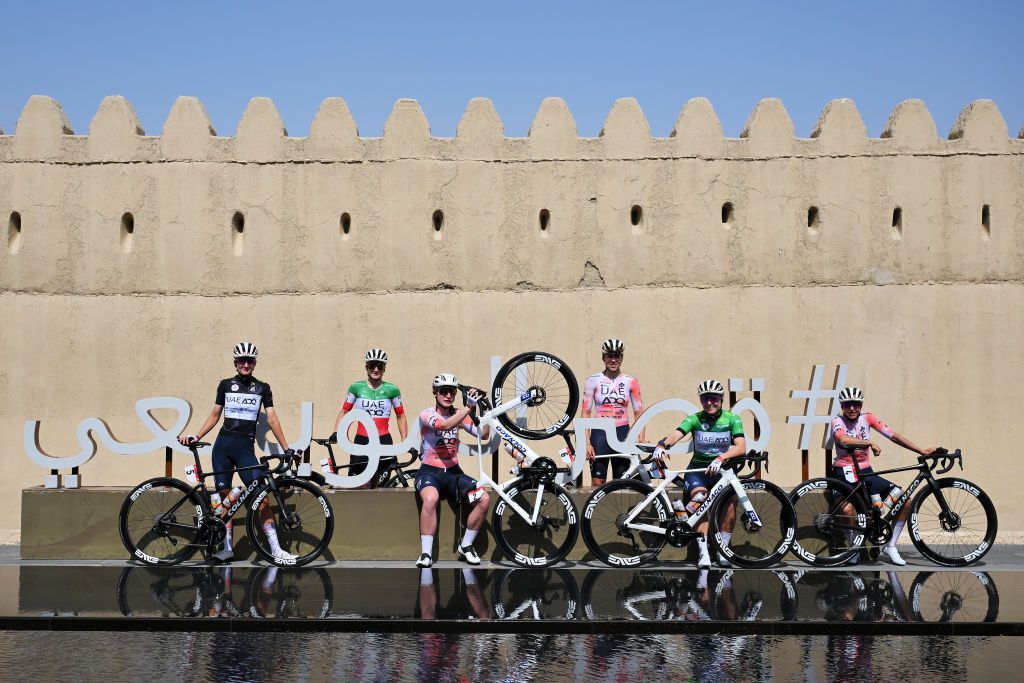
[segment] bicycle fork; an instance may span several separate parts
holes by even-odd
[[[752,533],[761,529],[763,525],[747,495],[742,483],[738,478],[733,477],[730,482],[739,502],[743,506],[744,512],[742,517],[742,521],[747,531]]]

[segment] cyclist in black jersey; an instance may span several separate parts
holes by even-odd
[[[177,438],[184,445],[198,441],[216,426],[223,412],[224,422],[213,447],[212,467],[214,472],[224,472],[215,476],[215,486],[227,506],[231,485],[233,468],[258,466],[254,444],[260,409],[266,413],[268,425],[280,445],[286,449],[286,454],[294,458],[296,452],[289,447],[274,408],[271,386],[253,377],[259,349],[252,342],[239,342],[233,350],[236,375],[220,381],[217,388],[215,404],[209,416],[196,434]],[[260,520],[274,556],[294,560],[293,555],[282,549],[279,543],[271,511],[265,499],[260,507]],[[225,563],[233,559],[233,522],[228,520],[227,533],[223,550],[213,556]],[[251,469],[238,472],[244,485],[249,486],[259,475],[260,469]]]

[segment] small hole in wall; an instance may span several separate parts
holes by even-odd
[[[897,241],[902,238],[903,226],[902,207],[895,207],[893,211],[891,224],[892,232],[892,239]]]
[[[126,254],[130,252],[133,244],[134,226],[134,217],[130,212],[126,212],[121,216],[120,231],[120,239],[122,250]]]
[[[990,205],[986,204],[982,208],[982,234],[984,239],[990,239],[991,235],[991,216]]]
[[[231,225],[233,252],[236,255],[241,255],[243,250],[243,235],[245,227],[245,222],[244,215],[240,212],[235,212],[232,218]]]
[[[631,209],[630,214],[630,219],[631,225],[635,227],[641,225],[643,218],[643,211],[642,207],[638,205],[634,205]]]
[[[442,210],[438,209],[433,212],[432,217],[432,222],[433,228],[435,232],[441,232],[444,222],[444,214]]]
[[[725,225],[731,225],[734,215],[734,208],[732,202],[726,202],[722,205],[721,214],[721,222]]]
[[[22,228],[22,223],[20,213],[16,211],[10,213],[8,228],[8,250],[10,254],[15,254],[19,251],[20,247]]]
[[[351,217],[349,213],[345,212],[340,215],[340,227],[342,238],[343,240],[347,240],[351,229]]]
[[[546,231],[548,228],[550,220],[550,212],[546,209],[542,209],[539,214],[539,226],[542,231]]]
[[[808,208],[807,217],[807,228],[814,229],[818,228],[820,221],[819,209],[815,205]]]

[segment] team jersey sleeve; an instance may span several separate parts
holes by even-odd
[[[871,428],[880,433],[888,439],[892,441],[893,431],[888,426],[871,413],[867,413],[865,417],[866,417],[868,424]]]
[[[463,429],[470,434],[475,437],[479,437],[479,432],[475,424],[474,424],[469,416],[466,416],[463,420],[461,424],[462,429]]]
[[[689,434],[693,430],[697,423],[697,419],[696,415],[689,415],[684,419],[676,429],[684,435]]]
[[[225,405],[225,395],[226,391],[225,386],[225,382],[222,381],[218,384],[216,392],[215,400],[215,404],[222,407]]]
[[[270,385],[266,383],[263,383],[262,398],[262,408],[270,408],[274,407],[273,394]]]
[[[594,376],[592,376],[587,378],[584,388],[582,411],[582,415],[590,415],[594,405],[594,396],[597,386],[597,382]]]
[[[837,436],[841,434],[845,434],[846,432],[843,420],[841,416],[836,416],[832,421],[831,426],[831,430],[833,437]]]
[[[635,378],[631,378],[630,385],[630,399],[634,413],[634,414],[643,410],[643,405],[640,386],[638,380]]]
[[[351,411],[357,398],[356,393],[356,384],[349,385],[342,409],[346,411]]]
[[[404,415],[405,411],[399,389],[393,385],[389,385],[392,395],[390,398],[393,411],[397,415]]]
[[[744,431],[742,421],[738,415],[731,414],[730,421],[730,431],[733,441],[740,437],[744,437]]]
[[[420,421],[422,425],[431,430],[440,431],[443,424],[444,420],[434,409],[426,409],[420,416]]]

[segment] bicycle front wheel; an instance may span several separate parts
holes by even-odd
[[[276,566],[252,571],[249,584],[250,614],[255,617],[284,620],[289,619],[324,619],[330,615],[333,607],[333,584],[326,570],[321,568],[307,569],[295,571],[280,571]]]
[[[527,352],[513,357],[498,370],[491,388],[492,399],[495,406],[513,399],[534,388],[540,395],[515,409],[498,416],[499,422],[521,438],[538,440],[548,438],[562,432],[573,418],[579,402],[579,390],[577,380],[567,365],[555,356],[542,352]]]
[[[562,560],[574,546],[579,532],[579,519],[577,509],[565,489],[555,483],[547,483],[540,487],[527,486],[522,478],[509,484],[505,491],[506,495],[528,514],[533,515],[539,499],[540,508],[536,524],[532,524],[515,510],[504,498],[499,497],[494,507],[492,518],[492,527],[495,538],[504,555],[520,566],[528,567],[549,566]]]
[[[668,592],[668,583],[662,572],[649,570],[633,571],[612,571],[604,569],[594,569],[589,572],[584,580],[582,590],[583,612],[587,620],[606,620],[619,619],[653,621],[662,621],[672,617],[672,601]]]
[[[579,602],[577,583],[567,569],[545,569],[534,571],[525,571],[521,569],[510,569],[499,572],[492,589],[492,600],[495,617],[504,620],[575,620]]]
[[[119,515],[119,529],[122,542],[133,558],[150,565],[174,565],[191,557],[197,551],[201,523],[207,513],[205,503],[199,494],[182,481],[173,478],[161,477],[148,480],[135,487],[124,500]]]
[[[662,496],[657,496],[648,503],[644,503],[655,489],[636,480],[615,480],[597,488],[586,502],[583,514],[582,527],[584,541],[592,553],[603,562],[611,566],[640,566],[654,559],[664,546],[666,539],[665,533],[646,529],[637,529],[637,525],[663,528],[669,517],[669,511]],[[636,512],[628,526],[625,520]]]
[[[998,616],[999,598],[995,583],[987,573],[979,572],[922,572],[914,579],[910,593],[910,600],[915,620],[925,622],[963,623],[994,622]]]
[[[716,542],[720,553],[741,568],[764,568],[776,564],[788,551],[794,537],[795,516],[791,502],[783,490],[771,482],[760,480],[747,480],[742,482],[742,487],[753,509],[753,515],[746,510],[733,489],[727,488],[711,510],[710,533]],[[724,544],[722,533],[731,521],[733,526],[730,542]]]
[[[854,494],[853,488],[841,480],[829,478],[816,478],[800,484],[789,494],[795,513],[795,534],[791,549],[805,563],[818,567],[833,567],[843,564],[859,551],[865,539],[865,533],[868,517],[865,505],[861,497]]]
[[[277,493],[265,485],[248,505],[247,522],[249,536],[256,552],[268,562],[281,566],[301,566],[313,561],[325,551],[333,534],[334,522],[333,511],[323,492],[313,484],[303,479],[284,477],[276,479]],[[260,517],[271,520],[281,549],[295,558],[274,556],[271,543]],[[262,505],[268,505],[270,512],[269,518],[261,510]]]
[[[911,505],[909,524],[912,542],[921,554],[939,564],[947,566],[965,566],[977,562],[991,549],[997,533],[997,517],[995,509],[987,494],[974,484],[963,479],[947,478],[934,481],[915,497]],[[942,500],[946,505],[947,512],[943,512]]]

